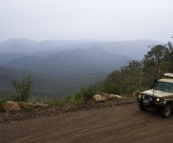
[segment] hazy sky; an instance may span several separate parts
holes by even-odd
[[[173,35],[173,0],[0,0],[0,42],[1,42],[10,38],[26,38],[30,40],[34,40],[38,41],[45,40],[69,40],[86,39],[103,40],[116,41],[133,40],[142,39],[157,40],[162,42],[173,41],[172,37]]]

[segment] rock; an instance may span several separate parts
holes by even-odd
[[[123,98],[121,96],[113,94],[109,94],[108,97],[109,99],[114,98]]]
[[[36,102],[35,105],[36,103],[37,107],[46,108],[50,105],[42,103],[40,103]]]
[[[118,98],[118,95],[110,94],[108,94],[108,97],[109,99],[114,98]]]
[[[104,93],[102,94],[105,99],[108,99],[108,95],[110,94]]]
[[[121,99],[123,97],[118,95],[117,94],[117,98]]]
[[[30,111],[35,109],[37,106],[36,104],[29,102],[18,102],[18,104],[22,110],[26,111]]]
[[[23,110],[19,107],[19,106],[17,102],[12,101],[8,101],[2,105],[1,109],[5,110],[7,114],[8,113],[13,112],[19,112]]]
[[[102,96],[98,94],[97,94],[92,97],[96,100],[95,101],[101,102],[99,101],[105,101],[105,97]]]
[[[118,95],[112,94],[103,93],[103,96],[107,99],[118,98],[122,98],[122,97]]]

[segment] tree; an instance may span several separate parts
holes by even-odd
[[[168,64],[167,68],[167,72],[173,72],[173,47],[171,42],[168,42],[167,47],[168,45],[169,53],[165,58],[165,62]]]
[[[142,62],[134,60],[133,60],[129,62],[128,61],[128,65],[121,68],[121,70],[119,71],[116,70],[110,74],[108,76],[103,82],[104,92],[117,94],[124,93],[131,93],[131,92],[140,88],[141,72],[143,66]]]
[[[100,84],[102,91],[111,93],[116,92],[114,93],[119,92],[124,94],[128,94],[136,90],[138,90],[150,88],[155,80],[161,78],[164,73],[169,72],[173,72],[173,47],[171,42],[167,42],[169,43],[165,45],[153,45],[150,50],[141,61],[137,61],[133,60],[129,62],[127,66],[121,67],[121,70],[117,70],[108,75],[106,79]]]
[[[26,101],[30,95],[30,94],[33,89],[35,85],[33,79],[32,80],[31,75],[26,76],[28,77],[23,77],[23,78],[22,82],[15,80],[12,81],[13,87],[15,88],[16,92],[18,95],[18,100],[21,101]]]
[[[115,83],[107,81],[104,83],[104,92],[110,94],[120,94],[120,86]]]
[[[142,69],[143,67],[143,63],[139,61],[133,60],[129,62],[128,61],[128,66],[125,66],[121,68],[122,78],[122,89],[124,90],[121,90],[125,93],[130,93],[134,90],[136,90],[140,88],[141,74]]]
[[[159,62],[161,61],[159,60],[161,60],[169,53],[169,49],[165,46],[161,45],[157,45],[151,48],[151,49],[147,54],[146,56],[145,54],[145,60],[153,60]]]
[[[173,62],[172,63],[173,58],[172,49],[172,43],[170,42],[169,41],[167,45],[157,45],[152,47],[150,51],[146,54],[144,59],[143,60],[144,65],[143,72],[144,70],[143,75],[145,79],[144,82],[144,84],[147,88],[147,85],[150,86],[152,85],[154,80],[161,78],[161,74],[162,75],[166,72],[172,72],[171,69]]]
[[[94,87],[96,86],[91,85],[88,87],[87,87],[83,85],[83,87],[81,87],[80,92],[80,94],[82,94],[85,104],[87,104],[88,101],[92,99],[93,95],[95,95],[97,92],[96,88]]]

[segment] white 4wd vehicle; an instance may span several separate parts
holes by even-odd
[[[173,105],[173,73],[166,73],[164,74],[165,78],[161,79],[160,79],[153,85],[152,89],[141,92],[138,92],[137,96],[137,100],[139,103],[139,109],[142,110],[146,110],[148,108],[157,108],[161,110],[161,116],[166,118],[170,116],[172,111]]]

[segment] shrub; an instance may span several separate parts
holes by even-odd
[[[76,92],[78,93],[73,94],[71,98],[71,102],[76,105],[78,105],[82,104],[84,100],[83,96],[81,92]]]
[[[108,82],[104,84],[104,92],[108,93],[109,94],[120,94],[120,89],[119,85],[118,85],[114,83]]]
[[[56,106],[60,106],[60,107],[64,105],[64,101],[60,99],[50,99],[44,102],[45,103],[47,104],[51,107]]]
[[[80,94],[83,96],[84,102],[86,105],[88,101],[92,99],[93,95],[95,95],[97,92],[96,88],[92,85],[91,85],[88,87],[87,87],[83,85],[83,87],[81,87],[80,92]]]
[[[1,105],[7,101],[19,101],[17,99],[17,95],[13,93],[14,94],[9,94],[4,96],[0,98],[0,105]]]
[[[134,86],[132,84],[131,87],[130,85],[128,89],[127,89],[129,94],[130,94],[138,89]]]
[[[34,87],[34,85],[35,85],[33,80],[29,74],[26,78],[24,76],[22,82],[14,80],[12,81],[13,85],[14,89],[15,87],[16,92],[18,95],[18,100],[21,101],[26,101],[28,98],[30,94],[30,93]]]

